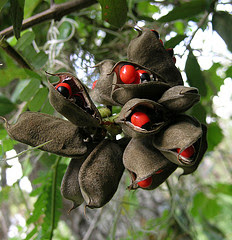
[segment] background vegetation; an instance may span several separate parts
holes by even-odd
[[[24,152],[17,158],[9,158],[26,150],[27,146],[11,140],[1,124],[0,129],[0,210],[0,238],[13,240],[24,239],[55,239],[59,240],[72,239],[120,239],[124,240],[135,239],[163,240],[180,239],[214,240],[232,239],[232,187],[231,183],[232,169],[232,153],[231,146],[232,134],[231,107],[226,108],[231,95],[226,95],[231,84],[232,70],[231,62],[232,40],[231,28],[232,24],[232,2],[228,0],[159,0],[155,1],[127,0],[80,0],[76,1],[58,0],[0,0],[0,7],[0,114],[13,123],[23,110],[38,111],[56,115],[48,100],[47,78],[45,72],[69,71],[76,75],[89,87],[99,75],[92,66],[104,59],[126,60],[126,50],[130,40],[136,35],[133,26],[144,26],[157,30],[160,34],[166,48],[174,48],[178,66],[182,72],[186,85],[198,87],[202,100],[189,113],[208,125],[208,151],[197,171],[192,175],[178,178],[180,172],[174,174],[156,190],[130,192],[126,190],[129,180],[129,175],[125,172],[117,192],[111,202],[101,209],[89,210],[82,206],[68,214],[70,202],[65,201],[60,194],[60,183],[70,159],[58,157],[35,149]]]

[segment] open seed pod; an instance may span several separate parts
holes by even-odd
[[[158,134],[154,136],[153,141],[153,145],[168,159],[179,166],[183,167],[186,175],[186,172],[190,173],[196,169],[195,166],[198,165],[204,154],[207,148],[206,135],[206,128],[201,124],[194,118],[186,115],[179,115],[171,124],[162,129]]]
[[[114,121],[121,125],[123,132],[127,135],[131,137],[143,137],[154,134],[160,131],[170,120],[170,115],[168,111],[161,105],[151,100],[134,98],[129,101],[123,106],[118,118]]]
[[[80,168],[79,177],[79,182],[82,194],[84,198],[87,205],[86,206],[90,208],[99,208],[106,204],[113,196],[117,189],[120,180],[124,170],[124,167],[122,161],[122,150],[119,145],[109,140],[103,140],[91,153],[87,158]]]
[[[177,166],[173,164],[161,154],[158,150],[153,147],[151,140],[153,140],[149,137],[147,138],[132,138],[125,150],[123,156],[123,162],[125,167],[131,175],[132,179],[132,183],[129,187],[129,189],[135,189],[139,187],[138,183],[146,179],[150,179],[150,182],[147,183],[147,185],[141,186],[145,189],[150,190],[155,188],[159,186],[172,172],[170,171],[171,165],[174,172]]]
[[[200,96],[197,88],[191,87],[179,86],[175,86],[165,91],[162,96],[158,101],[158,103],[162,104],[164,106],[168,109],[176,113],[179,113],[187,111],[189,109],[200,100]]]
[[[56,74],[51,74],[51,75],[59,77],[60,80],[56,83],[49,83],[49,98],[50,102],[57,112],[58,112],[64,116],[70,121],[74,124],[79,126],[94,127],[98,127],[101,122],[101,118],[100,114],[94,104],[90,98],[88,93],[86,89],[82,83],[76,77],[69,73],[58,73]]]
[[[134,98],[143,98],[150,99],[155,101],[159,99],[166,90],[170,88],[170,86],[163,82],[159,81],[160,77],[155,73],[144,67],[139,65],[132,62],[125,61],[121,61],[116,63],[109,74],[112,75],[114,72],[113,78],[112,99],[121,105],[123,105],[131,99]]]
[[[19,117],[16,123],[14,124],[5,123],[7,132],[11,138],[16,140],[22,143],[35,147],[47,143],[39,148],[48,152],[54,153],[58,155],[69,157],[81,157],[88,152],[88,145],[84,141],[81,129],[75,125],[70,122],[47,114],[34,112],[23,112]]]
[[[94,66],[97,67],[98,67],[100,72],[100,76],[92,90],[91,88],[89,91],[89,94],[93,101],[97,102],[102,104],[111,106],[112,105],[119,105],[112,99],[111,95],[112,93],[113,73],[112,74],[108,74],[114,65],[116,63],[112,60],[107,59],[107,60],[102,61],[96,65]]]
[[[128,60],[134,62],[147,68],[157,73],[162,76],[162,80],[172,86],[179,85],[183,85],[183,81],[181,75],[179,71],[176,67],[171,56],[166,50],[160,40],[157,32],[146,28],[142,28],[142,30],[136,29],[139,33],[139,34],[136,38],[132,39],[129,45],[127,50],[127,54]]]
[[[84,199],[81,192],[78,179],[80,168],[83,163],[85,159],[86,158],[81,158],[83,159],[71,159],[71,160],[67,168],[62,180],[61,187],[61,193],[64,198],[72,201],[73,203],[73,205],[71,209],[69,210],[72,210],[81,205],[84,201]]]

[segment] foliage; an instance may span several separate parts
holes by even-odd
[[[124,180],[112,203],[101,211],[87,213],[92,220],[89,224],[84,216],[77,221],[81,229],[71,224],[69,218],[73,220],[78,214],[68,215],[62,211],[64,205],[59,188],[68,160],[34,150],[27,151],[19,158],[23,173],[12,187],[7,181],[7,172],[14,167],[7,158],[10,150],[15,149],[19,154],[25,147],[10,139],[2,125],[0,125],[0,144],[1,165],[0,204],[2,212],[0,219],[0,232],[4,239],[71,239],[70,235],[65,234],[57,226],[64,226],[66,232],[71,230],[77,239],[90,239],[94,231],[99,233],[99,238],[112,239],[230,239],[232,234],[230,225],[231,213],[232,190],[229,182],[232,172],[230,143],[232,128],[224,129],[224,120],[216,114],[213,99],[217,96],[226,79],[231,79],[232,74],[231,61],[226,55],[218,56],[218,53],[211,51],[207,61],[211,62],[209,69],[200,64],[205,45],[210,45],[214,39],[208,37],[205,42],[193,43],[200,33],[216,31],[226,44],[228,51],[232,51],[232,36],[228,28],[232,22],[231,1],[215,0],[143,1],[135,0],[105,1],[88,0],[86,5],[76,7],[76,11],[72,10],[65,12],[58,16],[48,14],[49,10],[54,9],[53,1],[43,0],[5,0],[0,2],[0,73],[1,77],[0,114],[11,122],[15,121],[20,113],[27,110],[55,114],[48,100],[48,92],[46,71],[52,73],[66,71],[74,73],[90,87],[99,74],[91,67],[103,59],[126,60],[126,49],[130,40],[135,36],[133,26],[144,26],[158,30],[166,48],[175,48],[178,67],[186,73],[186,85],[198,87],[201,95],[201,101],[189,113],[208,125],[208,152],[198,174],[178,180],[178,176],[173,176],[169,183],[163,185],[152,193],[131,193],[125,190],[126,183],[128,176],[124,176]],[[30,180],[34,189],[29,193],[19,184],[25,177]],[[23,226],[13,218],[16,213],[27,218]],[[29,20],[28,28],[22,21],[35,15],[36,21]],[[71,1],[56,0],[54,4],[67,4]],[[16,234],[11,235],[13,231],[9,226],[17,228]],[[113,111],[117,114],[120,110],[115,107]],[[227,119],[226,124],[231,126],[231,120]],[[114,222],[105,223],[111,217]],[[13,29],[5,31],[12,25]],[[79,214],[83,215],[83,209]]]

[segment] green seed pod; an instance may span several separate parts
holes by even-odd
[[[71,159],[71,160],[67,168],[61,183],[61,193],[64,198],[72,201],[73,202],[73,206],[70,210],[70,211],[81,205],[84,201],[84,199],[81,192],[78,179],[80,168],[83,163],[85,159],[86,158],[81,158],[83,159]]]
[[[112,105],[119,105],[112,99],[111,95],[112,91],[113,73],[112,74],[108,74],[114,65],[116,63],[112,60],[108,60],[108,59],[96,64],[95,67],[98,67],[100,72],[100,76],[95,85],[93,89],[89,90],[89,94],[93,101],[97,102],[102,104],[111,106]]]
[[[123,162],[125,167],[130,173],[132,177],[132,183],[129,189],[135,189],[139,187],[137,183],[154,175],[154,181],[152,185],[144,189],[149,189],[149,190],[153,189],[159,185],[166,180],[166,174],[162,174],[160,178],[157,176],[165,171],[166,172],[167,167],[171,165],[175,165],[176,164],[171,164],[169,160],[164,157],[158,150],[153,147],[151,140],[151,138],[132,138],[125,150],[123,156]],[[156,178],[161,179],[158,181],[155,180]]]
[[[123,106],[121,111],[118,117],[115,121],[117,123],[122,127],[123,132],[127,135],[131,137],[143,137],[155,134],[161,130],[170,120],[170,115],[168,111],[161,105],[151,100],[134,98],[129,101]],[[141,112],[145,114],[150,119],[147,123],[140,127],[139,126],[132,123],[131,119],[133,118],[133,114],[138,113],[136,112]]]
[[[153,72],[146,68],[132,62],[124,61],[119,61],[121,62],[116,63],[109,74],[113,74],[111,73],[114,72],[113,82],[112,95],[112,99],[116,102],[121,105],[123,105],[127,102],[133,98],[143,98],[150,99],[155,101],[159,99],[166,90],[170,88],[171,87],[167,84],[157,80],[161,77],[156,74],[158,73]],[[148,80],[140,81],[140,80],[136,83],[127,84],[123,83],[120,77],[120,72],[121,70],[124,65],[130,65],[134,66],[137,75],[137,70],[141,70],[145,71],[148,75],[149,81]]]
[[[49,142],[39,149],[49,152],[54,153],[58,155],[69,157],[80,157],[87,153],[88,148],[86,143],[84,142],[80,128],[73,124],[68,121],[46,114],[34,112],[23,112],[19,117],[15,124],[10,124],[6,122],[6,129],[8,133],[11,138],[31,146],[35,147],[44,143]]]
[[[179,113],[187,111],[189,109],[200,100],[200,96],[197,88],[192,87],[178,86],[174,86],[166,91],[158,101],[158,103],[162,104],[164,106],[168,109],[176,113]]]
[[[143,66],[151,70],[156,72],[163,77],[161,81],[167,82],[171,86],[179,85],[183,85],[183,81],[181,75],[179,71],[176,67],[170,55],[166,50],[163,45],[160,41],[157,32],[149,29],[144,28],[141,30],[135,29],[140,33],[136,38],[132,39],[129,45],[127,50],[127,54],[128,60],[134,62]]]
[[[119,145],[109,140],[103,140],[91,153],[87,158],[81,167],[79,174],[79,182],[82,194],[89,208],[99,208],[105,205],[112,198],[116,191],[120,180],[124,170],[124,167],[122,161],[122,150]]]
[[[79,79],[78,79],[69,73],[58,73],[56,74],[52,74],[50,75],[57,76],[60,78],[59,82],[53,84],[49,83],[49,98],[50,102],[57,112],[58,112],[64,116],[75,125],[89,127],[98,127],[101,122],[101,118],[100,114],[92,101],[89,96],[86,89]],[[61,86],[65,84],[70,88],[62,87],[65,88],[64,94],[60,93],[62,92],[57,90],[59,86],[63,87]]]
[[[153,140],[153,144],[165,157],[171,161],[184,169],[184,174],[191,173],[192,169],[196,169],[195,166],[198,165],[204,154],[207,148],[206,135],[206,128],[201,124],[194,118],[186,115],[179,115],[171,124],[167,126],[163,129],[158,134],[154,136]],[[189,151],[185,149],[191,149],[190,153],[184,153],[184,151]]]

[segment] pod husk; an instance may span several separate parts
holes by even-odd
[[[82,165],[85,159],[85,158],[80,159],[76,159],[72,158],[70,162],[63,177],[61,185],[61,193],[64,198],[72,201],[73,203],[73,205],[70,211],[81,205],[84,201],[84,199],[81,192],[78,178],[81,165]]]
[[[193,165],[189,167],[182,167],[184,172],[182,172],[184,173],[180,176],[190,174],[194,172],[198,167],[200,163],[204,156],[205,152],[206,152],[208,147],[207,140],[207,127],[203,124],[201,124],[202,131],[203,133],[199,143],[199,148],[197,152],[197,156],[195,157],[195,161],[194,165]]]
[[[158,77],[156,73],[144,67],[132,62],[125,61],[121,61],[117,63],[116,63],[112,69],[110,73],[111,75],[114,71],[113,79],[112,98],[112,99],[120,105],[123,105],[133,98],[144,98],[156,101],[160,98],[165,91],[170,88],[170,86],[164,82],[158,81]],[[136,68],[152,72],[150,73],[157,77],[154,81],[146,82],[138,84],[124,84],[120,79],[119,75],[121,66],[125,64],[129,64],[132,65]]]
[[[200,101],[200,96],[197,88],[191,87],[179,86],[175,86],[164,92],[164,93],[160,99],[159,98],[158,103],[162,104],[164,106],[168,109],[176,113],[181,113],[186,111],[192,107],[195,104]]]
[[[177,165],[174,164],[170,162],[164,167],[162,172],[157,174],[154,174],[150,177],[152,177],[152,182],[150,186],[146,188],[142,188],[144,190],[153,190],[160,186],[164,181],[166,181],[169,176],[177,169]],[[132,183],[128,188],[132,190],[139,188],[141,188],[137,183],[137,182],[132,182]],[[133,172],[131,175],[133,181]]]
[[[22,143],[35,147],[44,143],[49,142],[39,149],[49,152],[54,153],[58,155],[69,157],[80,157],[87,153],[88,148],[86,143],[83,140],[82,134],[80,128],[66,120],[61,119],[47,114],[35,112],[23,112],[19,117],[16,123],[14,124],[5,123],[6,129],[10,137]]]
[[[184,169],[184,174],[188,174],[187,172],[191,173],[199,163],[203,156],[207,148],[206,135],[206,128],[201,124],[194,118],[186,115],[180,115],[171,124],[160,131],[157,135],[153,137],[153,144],[165,157],[171,161]],[[194,155],[190,158],[186,158],[180,155],[182,151],[191,146],[192,144],[195,149]],[[176,150],[178,148],[180,148],[180,152],[178,154]]]
[[[110,71],[115,64],[115,61],[107,59],[107,60],[102,61],[96,65],[94,66],[99,68],[100,74],[99,79],[98,79],[94,88],[89,90],[89,94],[93,101],[106,105],[110,106],[119,105],[118,103],[113,100],[111,96],[112,94],[112,88],[113,78],[114,74],[109,74]]]
[[[151,100],[134,98],[129,101],[123,106],[121,111],[117,119],[115,119],[115,122],[119,124],[122,128],[123,132],[127,135],[134,138],[137,137],[143,137],[156,134],[158,132],[170,121],[170,115],[168,111],[161,105]],[[130,122],[130,118],[133,113],[139,111],[141,111],[142,108],[142,112],[146,112],[150,114],[150,115],[154,114],[154,117],[151,118],[151,125],[150,129],[146,129],[135,126]]]
[[[163,156],[152,144],[151,140],[153,140],[149,137],[147,138],[132,138],[128,145],[127,146],[123,154],[123,163],[125,167],[129,172],[133,173],[135,178],[133,182],[136,183],[141,181],[155,174],[159,171],[164,169],[170,162],[170,161]]]
[[[69,73],[58,73],[56,74],[50,74],[60,78],[59,82],[51,84],[49,81],[49,99],[51,104],[55,109],[55,110],[61,114],[74,124],[79,126],[92,127],[98,127],[101,122],[101,118],[100,114],[94,104],[90,98],[88,93],[86,89],[82,83],[76,77]],[[86,105],[84,109],[76,104],[73,98],[66,98],[60,93],[55,89],[55,86],[66,79],[72,84],[72,89],[75,89],[75,91],[79,91],[82,95]]]
[[[105,205],[112,198],[116,191],[120,180],[124,170],[124,167],[122,161],[122,150],[119,145],[109,140],[103,140],[91,153],[87,158],[81,167],[79,174],[79,182],[82,194],[85,200],[87,207],[92,208],[99,208]]]
[[[156,34],[149,29],[143,27],[142,30],[138,30],[139,34],[136,38],[132,39],[129,45],[127,50],[127,54],[128,60],[134,62],[147,68],[157,73],[162,76],[162,81],[172,86],[179,85],[183,85],[183,81],[181,75],[179,71],[176,67],[170,55],[166,50]]]

